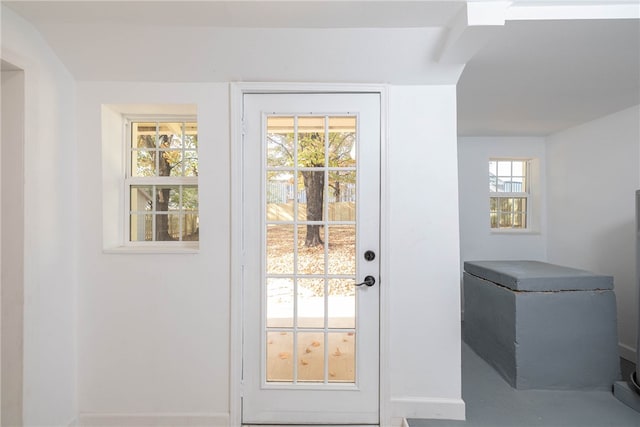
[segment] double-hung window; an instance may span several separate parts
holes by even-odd
[[[197,242],[199,237],[198,190],[198,137],[196,120],[192,117],[186,118],[173,117],[166,119],[128,119],[127,166],[125,181],[126,215],[126,240],[131,245],[146,245],[153,244],[174,245],[183,242]]]
[[[489,159],[489,187],[490,221],[491,229],[511,229],[524,230],[528,229],[530,204],[529,175],[531,160],[513,159]]]

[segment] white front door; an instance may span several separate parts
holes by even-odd
[[[362,94],[245,94],[243,101],[244,126],[243,155],[243,353],[242,418],[243,424],[377,424],[379,420],[379,330],[380,94]]]

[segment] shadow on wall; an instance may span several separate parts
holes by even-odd
[[[585,268],[599,274],[614,275],[614,291],[616,295],[617,303],[619,338],[622,357],[634,361],[633,354],[637,346],[638,302],[635,253],[635,222],[633,218],[629,218],[628,220],[617,224],[613,224],[595,234],[591,244],[582,251],[591,251],[586,253]]]

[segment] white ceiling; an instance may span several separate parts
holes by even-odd
[[[640,104],[640,20],[591,20],[555,21],[509,21],[497,37],[468,62],[458,84],[459,135],[547,135],[635,105]]]
[[[202,82],[207,81],[304,81],[415,84],[453,84],[463,69],[463,65],[439,63],[436,58],[457,15],[464,7],[463,0],[377,1],[205,1],[187,2],[165,1],[124,2],[108,1],[42,2],[2,1],[35,26],[77,80],[162,81]],[[489,43],[467,63],[458,85],[459,133],[465,135],[545,135],[640,103],[640,20],[617,20],[544,21],[509,21]]]

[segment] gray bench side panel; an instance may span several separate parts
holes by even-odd
[[[515,304],[513,292],[492,283],[469,274],[465,272],[463,277],[464,297],[464,320],[463,337],[465,341],[475,352],[500,373],[511,386],[515,387],[516,368],[515,363]]]
[[[609,388],[620,377],[615,296],[613,291],[581,291],[574,292],[532,293],[524,292],[516,294],[516,310],[517,314],[516,337],[517,344],[516,351],[517,389],[580,389]]]

